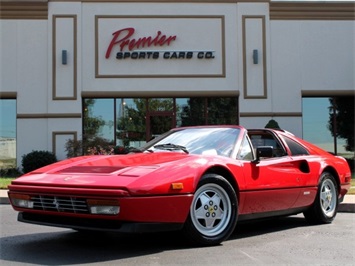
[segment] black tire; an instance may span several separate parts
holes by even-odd
[[[306,211],[305,210],[304,215],[307,221],[312,224],[324,224],[331,223],[334,219],[337,213],[338,205],[338,196],[339,192],[337,184],[332,174],[328,172],[325,172],[321,175],[318,187],[317,195],[315,200],[311,207]]]
[[[206,246],[216,245],[227,239],[233,232],[237,223],[238,211],[238,203],[235,191],[229,182],[221,176],[214,174],[206,174],[201,179],[199,183],[192,202],[189,215],[184,225],[183,232],[186,238],[194,244]]]

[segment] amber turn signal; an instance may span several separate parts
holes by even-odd
[[[182,190],[183,188],[183,183],[172,183],[171,186],[172,189],[175,190]]]

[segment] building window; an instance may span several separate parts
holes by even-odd
[[[114,124],[114,99],[85,99],[83,103],[83,150],[84,154],[98,154],[109,153],[112,146],[114,146],[114,133],[115,129]]]
[[[208,110],[207,115],[207,124],[214,125],[233,124],[237,124],[238,119],[237,116],[237,98],[235,97],[222,98],[218,97],[219,98],[208,98],[207,106]]]
[[[146,142],[146,123],[147,99],[143,98],[128,98],[122,99],[118,98],[120,99],[115,99],[116,116],[115,133],[115,141],[116,145],[126,147],[138,147],[142,145]]]
[[[312,97],[303,98],[302,102],[303,124],[303,138],[308,141],[315,144],[323,149],[348,158],[354,158],[354,106],[355,96],[345,96],[343,97],[322,97],[318,98]]]
[[[0,155],[1,153],[0,160],[0,169],[12,168],[16,168],[16,99],[0,99]]]
[[[237,124],[238,120],[237,97],[217,97],[215,98],[197,97],[191,98],[116,98],[112,99],[100,98],[95,99],[89,98],[83,100],[83,144],[84,154],[100,153],[101,148],[105,154],[114,146],[133,147],[140,147],[149,140],[175,127],[214,124]]]

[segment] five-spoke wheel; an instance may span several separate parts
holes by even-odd
[[[331,217],[333,216],[336,209],[337,203],[337,192],[335,186],[335,185],[331,179],[327,179],[321,184],[320,193],[320,204],[323,212],[327,217]]]
[[[190,209],[191,217],[192,222],[198,231],[202,234],[209,236],[213,236],[217,235],[223,231],[227,227],[229,222],[231,218],[231,203],[227,193],[223,188],[216,184],[210,183],[212,184],[206,184],[202,186],[196,191],[194,199]]]
[[[338,193],[339,193],[336,181],[332,174],[328,172],[325,172],[321,174],[317,195],[315,201],[310,208],[306,211],[304,213],[305,218],[311,223],[314,224],[327,223],[331,223],[334,219],[337,213],[338,203]]]
[[[235,227],[237,219],[237,199],[236,194],[233,188],[227,180],[221,176],[213,174],[209,174],[202,177],[194,196],[190,209],[190,213],[188,218],[184,227],[184,233],[189,239],[198,244],[207,245],[213,245],[218,244],[230,236]]]

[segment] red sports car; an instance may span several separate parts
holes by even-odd
[[[285,131],[268,129],[254,129],[248,130],[239,126],[200,126],[173,129],[127,155],[111,155],[83,156],[62,161],[31,172],[13,181],[9,188],[9,198],[14,209],[19,211],[18,220],[29,223],[70,228],[77,230],[99,230],[123,232],[147,232],[181,230],[188,239],[200,245],[215,245],[229,238],[238,221],[302,213],[310,223],[331,223],[335,217],[338,205],[350,187],[351,172],[345,159],[325,151]]]

